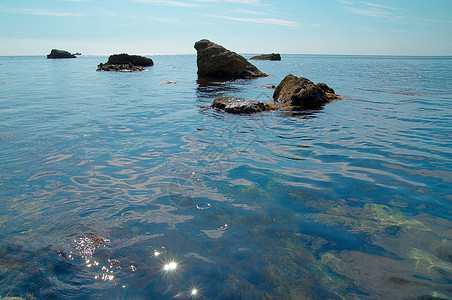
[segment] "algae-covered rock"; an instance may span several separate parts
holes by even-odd
[[[299,78],[291,74],[286,76],[276,88],[273,95],[273,99],[277,105],[285,106],[298,107],[306,109],[313,109],[320,108],[325,104],[339,98],[330,87],[323,83],[315,84],[307,78],[301,77]]]
[[[216,97],[211,106],[218,109],[223,110],[229,113],[242,114],[247,113],[247,114],[266,111],[275,109],[275,106],[271,104],[257,101],[253,100],[247,100],[239,98],[219,97]]]

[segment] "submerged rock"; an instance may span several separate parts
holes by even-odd
[[[233,113],[237,114],[248,113],[246,114],[252,113],[261,112],[275,109],[275,106],[272,104],[261,102],[254,100],[247,100],[239,98],[221,97],[216,97],[211,106],[218,109],[223,110],[229,113]]]
[[[204,39],[196,42],[194,46],[197,51],[198,79],[226,80],[243,79],[248,79],[269,76],[259,70],[242,56],[208,40]]]
[[[131,63],[127,64],[106,64],[100,63],[96,71],[107,71],[126,72],[130,72],[143,71],[146,69],[144,68],[139,66],[135,66]]]
[[[47,55],[47,59],[55,59],[72,58],[78,58],[74,55],[73,55],[69,52],[64,50],[52,49],[50,54]]]
[[[152,59],[146,57],[135,55],[129,55],[124,53],[122,54],[115,54],[110,56],[106,64],[102,63],[98,65],[97,71],[119,71],[123,72],[144,71],[145,67],[154,66]]]
[[[271,54],[264,54],[252,57],[250,60],[264,60],[277,61],[281,61],[281,57],[279,53],[273,53]]]
[[[282,106],[287,106],[298,107],[308,109],[313,109],[322,107],[323,105],[339,98],[338,95],[334,94],[334,90],[329,87],[324,83],[320,83],[316,85],[308,79],[303,77],[299,78],[293,75],[287,75],[276,88],[273,97],[275,104]]]

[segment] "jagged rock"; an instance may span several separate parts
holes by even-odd
[[[102,63],[98,65],[97,71],[116,71],[125,72],[144,71],[145,67],[154,66],[152,59],[141,56],[135,55],[129,55],[124,53],[122,54],[115,54],[110,56],[106,64]]]
[[[221,97],[216,97],[212,104],[212,107],[231,113],[239,114],[246,113],[248,114],[253,113],[266,111],[275,109],[275,105],[267,103],[260,102],[255,100],[247,100],[239,98]]]
[[[335,94],[334,90],[324,83],[317,83],[316,86],[323,90],[326,93]]]
[[[252,57],[250,60],[264,60],[277,61],[281,61],[281,57],[279,53],[273,53],[271,54],[264,54]]]
[[[52,49],[50,54],[47,55],[47,59],[55,59],[72,58],[78,58],[74,55],[73,55],[69,52],[64,50]]]
[[[235,52],[230,51],[219,45],[205,39],[196,42],[194,46],[197,52],[198,79],[220,80],[248,79],[268,76],[268,75],[260,71],[243,57]]]
[[[299,78],[293,75],[287,75],[276,88],[273,95],[273,98],[276,104],[280,106],[294,106],[309,109],[322,107],[325,104],[339,98],[339,95],[334,94],[334,90],[330,88],[324,83],[320,83],[316,85],[308,79],[303,77]]]

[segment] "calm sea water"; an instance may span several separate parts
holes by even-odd
[[[254,62],[257,67],[273,77],[205,85],[196,82],[196,55],[183,56],[153,56],[155,66],[143,73],[116,73],[96,72],[96,66],[108,57],[82,57],[71,60],[48,60],[43,57],[0,57],[0,296],[45,299],[411,299],[425,297],[452,298],[452,57],[305,56],[284,55],[281,62]],[[271,102],[272,92],[267,85],[277,85],[289,73],[327,84],[344,98],[315,111],[278,111],[247,115],[229,115],[206,107],[217,95],[232,96]]]

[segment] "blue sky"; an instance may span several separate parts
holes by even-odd
[[[237,52],[244,53],[261,53],[272,52],[306,54],[369,54],[392,55],[452,55],[452,0],[398,0],[391,1],[317,0],[106,0],[0,0],[0,55],[45,55],[55,48],[86,54],[103,55],[124,52],[132,54],[183,54],[196,53],[192,45],[198,40],[207,38]]]

